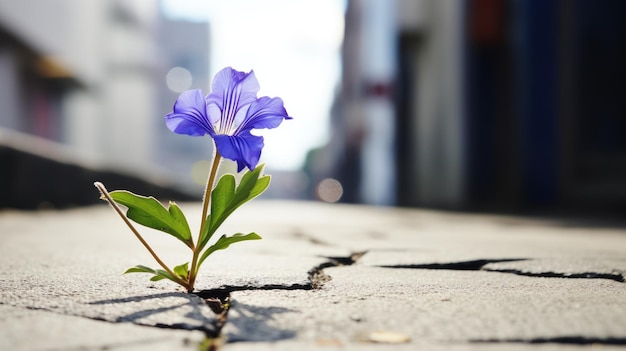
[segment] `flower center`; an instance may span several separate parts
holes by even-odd
[[[221,118],[216,124],[215,129],[218,134],[230,135],[230,136],[238,134],[239,128],[241,125],[245,123],[245,118],[248,110],[251,104],[241,106],[237,109],[232,107],[234,106],[228,103],[224,108],[221,114]]]

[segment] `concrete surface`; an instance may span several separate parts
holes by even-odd
[[[207,259],[197,283],[198,294],[187,294],[171,282],[150,282],[145,274],[120,275],[126,268],[139,264],[157,266],[108,205],[60,211],[0,211],[0,350],[196,350],[211,344],[222,350],[381,350],[385,349],[482,350],[623,349],[626,345],[626,235],[623,226],[587,222],[439,212],[435,211],[257,200],[247,205],[225,223],[223,233],[257,231],[265,240],[240,243]],[[146,229],[142,231],[165,261],[174,266],[189,260],[187,248],[169,236]],[[218,317],[203,298],[230,298],[230,308]],[[199,203],[182,203],[182,207],[195,229],[200,211]]]

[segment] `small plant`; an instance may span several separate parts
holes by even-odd
[[[210,135],[214,143],[214,155],[203,198],[201,225],[195,241],[184,213],[173,201],[166,209],[156,198],[137,195],[125,190],[108,191],[101,182],[93,183],[101,193],[101,198],[109,203],[161,267],[156,269],[140,265],[128,269],[125,273],[149,273],[152,281],[168,279],[184,287],[188,292],[192,292],[201,265],[212,252],[224,249],[237,242],[262,239],[257,233],[222,235],[210,245],[211,240],[223,222],[239,207],[264,192],[270,183],[270,177],[263,174],[263,165],[258,165],[264,143],[262,136],[252,135],[251,130],[276,128],[286,119],[290,119],[280,98],[257,97],[259,85],[253,71],[246,73],[227,67],[216,74],[212,84],[212,92],[205,97],[201,90],[192,90],[181,93],[174,105],[172,112],[165,116],[166,126],[175,133],[196,136]],[[131,221],[167,233],[179,240],[191,250],[191,260],[172,268],[165,264],[144,239]],[[225,174],[216,180],[222,157],[236,162],[238,173],[247,168],[238,184],[233,174]],[[119,205],[127,208],[126,214]]]

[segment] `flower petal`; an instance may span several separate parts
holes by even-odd
[[[278,127],[284,119],[292,119],[292,117],[288,116],[286,109],[284,108],[282,99],[278,98],[261,97],[251,104],[248,110],[245,118],[242,124],[236,130],[235,135],[245,130],[258,129],[266,128],[270,129]]]
[[[214,136],[215,144],[220,155],[226,158],[237,162],[237,168],[239,173],[245,167],[251,170],[255,168],[259,161],[264,143],[263,137],[252,135],[249,131],[245,131],[240,134],[232,136],[220,134]]]
[[[214,134],[213,128],[209,122],[207,114],[205,100],[201,90],[198,89],[182,92],[174,104],[173,111],[165,116],[166,126],[172,131],[178,134],[184,134],[192,136],[202,136],[206,134]]]
[[[243,107],[255,101],[257,93],[260,87],[253,71],[247,73],[234,70],[230,67],[226,67],[215,75],[212,85],[212,92],[206,97],[206,104],[209,106],[214,104],[221,113],[218,117],[215,107],[210,109],[209,119],[213,125],[219,124],[221,133],[227,133],[232,126],[236,124],[235,119],[239,110]],[[243,119],[243,116],[239,118]]]

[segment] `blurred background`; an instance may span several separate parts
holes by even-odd
[[[247,71],[253,68],[261,86],[260,95],[280,96],[293,119],[275,129],[261,132],[267,142],[262,158],[274,180],[265,198],[276,198],[498,212],[624,213],[626,203],[626,0],[197,0],[0,0],[0,207],[25,208],[64,207],[94,203],[98,198],[92,181],[101,180],[111,189],[119,188],[181,200],[199,199],[211,154],[211,139],[177,135],[166,129],[163,119],[181,91],[198,88],[208,92],[212,75],[225,66]]]

